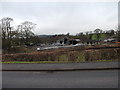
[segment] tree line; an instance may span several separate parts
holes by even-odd
[[[8,17],[4,17],[6,18],[2,18],[0,21],[0,29],[2,32],[1,36],[2,38],[2,49],[5,50],[10,50],[11,46],[20,45],[22,45],[29,42],[29,38],[36,36],[35,35],[33,32],[34,29],[36,24],[33,23],[28,21],[25,21],[19,25],[18,25],[16,29],[14,31],[14,27],[11,26],[11,25],[13,21],[13,19]]]

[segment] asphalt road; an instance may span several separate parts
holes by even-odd
[[[62,69],[86,69],[101,68],[118,68],[118,62],[87,62],[83,63],[58,63],[44,64],[2,64],[2,70],[34,70],[32,71],[37,70],[47,70]]]
[[[70,71],[52,72],[31,72],[33,71],[28,72],[24,71],[17,71],[19,72],[13,71],[3,71],[2,75],[3,77],[3,79],[2,84],[3,88],[118,88],[118,70],[97,70],[99,71],[93,70],[89,70],[91,71]]]

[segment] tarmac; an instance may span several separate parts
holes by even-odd
[[[113,69],[117,70],[120,69],[119,64],[120,62],[85,62],[83,63],[59,63],[43,64],[1,64],[0,66],[2,66],[2,71],[70,71],[85,70],[115,70]]]

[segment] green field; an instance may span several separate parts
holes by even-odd
[[[109,35],[103,34],[101,34],[100,36],[100,40],[104,39]],[[92,35],[92,39],[97,40],[97,36],[98,35],[94,34]]]

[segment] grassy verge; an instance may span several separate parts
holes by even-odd
[[[29,63],[33,64],[31,63],[35,64],[33,63],[38,64],[42,63],[40,64],[44,63],[42,64],[46,63],[50,64],[48,63],[69,63],[66,61],[9,61],[7,62],[0,62],[0,63],[5,64],[18,64],[16,63],[21,64],[31,64]]]
[[[4,62],[0,62],[0,64],[44,64],[57,63],[79,63],[92,62],[106,62],[119,61],[117,60],[97,60],[95,61],[78,61],[74,62],[70,61],[72,62],[68,61],[12,61]]]

